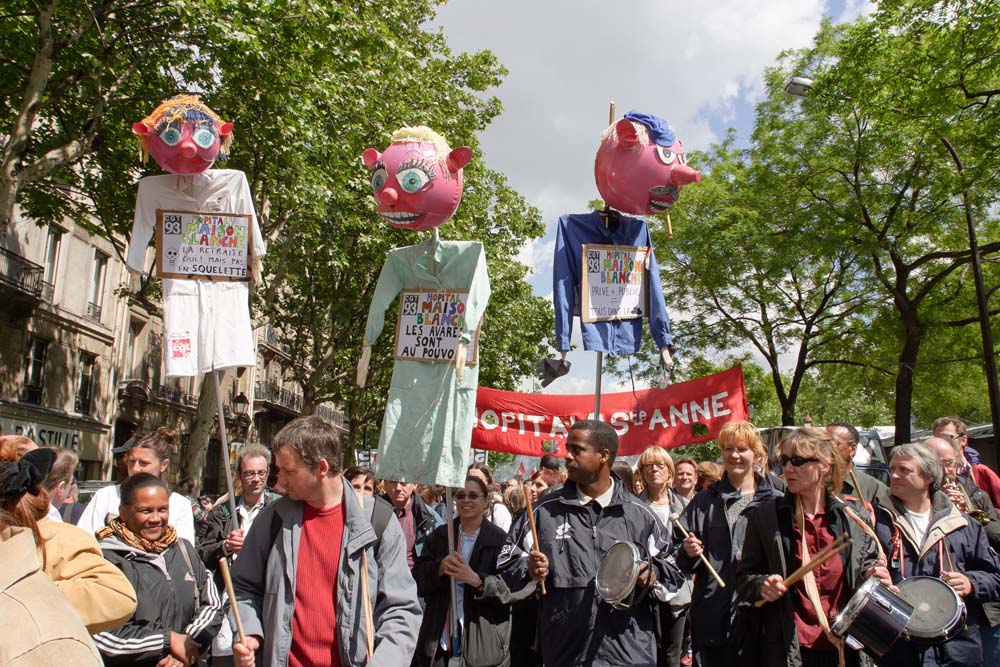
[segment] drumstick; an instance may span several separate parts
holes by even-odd
[[[726,584],[702,552],[699,556],[700,559],[717,582],[721,588],[725,588]],[[678,514],[674,513],[670,517],[673,522],[678,526],[685,538],[689,537],[691,535],[680,522]]]
[[[235,596],[227,558],[224,557],[219,559],[220,569],[231,605],[241,643],[245,644],[245,635]]]
[[[783,581],[784,585],[789,588],[795,584],[811,571],[819,567],[848,547],[853,544],[853,540],[849,538],[847,533],[844,533],[833,542],[817,552],[807,565],[802,566],[796,570]],[[761,599],[755,602],[755,607],[761,607],[769,601]]]
[[[526,510],[533,541],[533,546],[536,551],[540,551],[537,531],[535,522],[533,512],[530,490],[525,491]],[[539,582],[542,597],[547,594],[544,579],[543,577]]]

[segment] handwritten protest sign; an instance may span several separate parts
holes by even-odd
[[[213,213],[167,210],[157,210],[156,240],[158,253],[157,268],[159,277],[168,278],[235,281],[244,281],[249,279],[248,268],[250,264],[250,246],[249,242],[251,216],[246,214]]]
[[[583,244],[582,249],[584,270],[582,275],[581,298],[581,319],[585,322],[638,318],[648,314],[648,274],[647,259],[651,250],[647,247]]]
[[[394,357],[398,360],[450,363],[454,361],[455,348],[460,336],[466,328],[465,314],[468,291],[402,290],[397,326]],[[478,360],[478,342],[480,329],[477,325],[467,356],[467,365],[475,365]]]

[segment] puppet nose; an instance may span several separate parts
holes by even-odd
[[[183,157],[188,158],[193,158],[197,153],[197,149],[194,143],[190,141],[187,141],[182,144],[180,151]]]
[[[685,165],[677,164],[673,166],[671,173],[671,180],[676,185],[683,185],[700,182],[701,178],[701,173]]]
[[[379,203],[387,205],[391,205],[396,203],[398,199],[398,195],[395,189],[386,186],[379,194]]]

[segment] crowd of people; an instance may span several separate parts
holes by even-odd
[[[0,436],[0,553],[7,566],[0,575],[1,665],[92,665],[316,667],[358,665],[448,667],[620,665],[657,667],[757,665],[794,667],[1000,665],[1000,477],[969,448],[966,426],[959,418],[941,417],[927,440],[891,448],[889,485],[855,468],[860,434],[847,422],[793,430],[770,453],[750,422],[730,421],[718,435],[718,461],[695,461],[650,445],[632,465],[618,457],[618,436],[609,424],[592,420],[575,422],[567,437],[565,461],[546,454],[536,469],[500,483],[483,463],[469,466],[463,488],[452,489],[379,479],[370,468],[343,468],[337,429],[317,417],[301,417],[287,424],[273,439],[273,450],[251,444],[238,452],[235,498],[197,498],[171,490],[164,478],[178,444],[176,432],[166,427],[139,434],[117,449],[124,481],[101,489],[84,505],[76,501],[76,455],[68,449],[40,448],[22,436]],[[869,585],[898,593],[929,579],[927,596],[952,595],[964,611],[960,619],[921,635],[916,626],[871,655],[835,627]],[[629,595],[610,596],[598,575],[606,558],[622,544],[631,545]]]

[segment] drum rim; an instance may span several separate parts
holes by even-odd
[[[831,631],[839,636],[843,636],[849,629],[860,612],[866,605],[871,592],[879,583],[875,578],[869,578],[854,592],[843,609],[839,611],[831,625]]]
[[[601,599],[613,605],[619,604],[628,599],[634,591],[639,575],[639,567],[644,560],[639,549],[634,543],[627,541],[617,541],[602,555],[595,580],[595,587]],[[606,583],[602,583],[601,576],[608,555],[621,545],[625,545],[625,549],[630,552],[633,558],[632,573],[628,576],[628,580],[622,583],[625,592],[618,597],[610,595]]]
[[[939,628],[924,630],[915,629],[910,627],[910,623],[916,616],[917,606],[907,600],[906,601],[914,607],[914,612],[906,629],[910,636],[920,639],[937,639],[950,633],[961,620],[966,611],[964,602],[955,590],[940,578],[927,575],[915,575],[902,580],[897,584],[902,598],[907,582],[915,582],[919,580],[926,580],[933,581],[940,588],[948,591],[952,600],[956,601],[955,612],[943,628]]]

